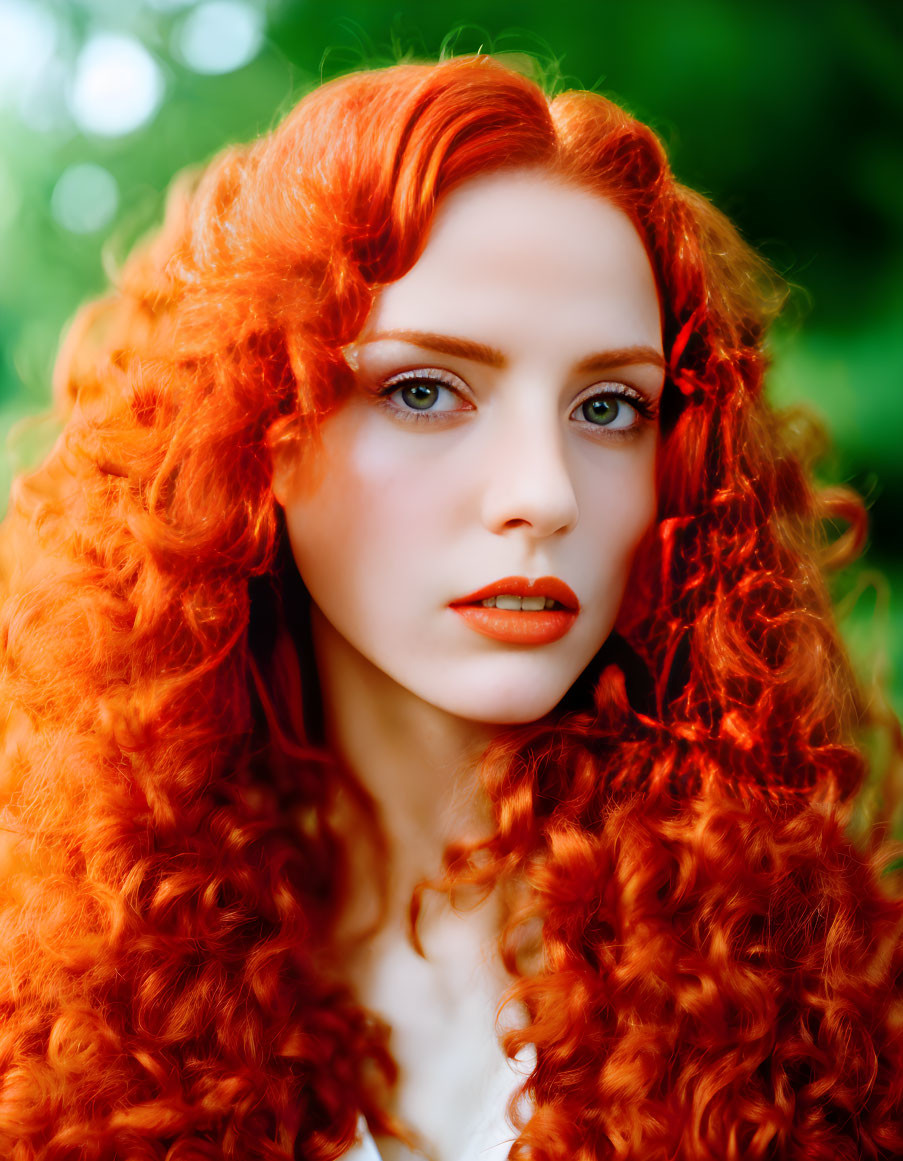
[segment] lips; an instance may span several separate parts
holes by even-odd
[[[450,602],[450,606],[470,628],[487,637],[512,644],[531,645],[547,644],[562,638],[575,622],[580,608],[577,597],[567,584],[555,577],[545,577],[532,581],[522,577],[507,577],[494,582],[466,596]],[[506,594],[519,597],[542,598],[556,602],[556,607],[537,610],[516,610],[485,606],[482,602]]]
[[[545,577],[532,581],[522,577],[507,577],[491,583],[475,592],[451,602],[451,607],[456,608],[466,605],[476,605],[484,600],[504,594],[509,594],[524,597],[543,597],[552,599],[571,612],[577,613],[580,607],[578,599],[572,589],[563,581],[554,577]]]

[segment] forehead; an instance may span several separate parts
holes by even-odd
[[[420,258],[405,276],[381,289],[366,330],[400,327],[457,332],[492,343],[522,335],[524,320],[534,327],[540,318],[544,330],[570,345],[610,343],[619,346],[642,344],[661,347],[661,314],[655,278],[644,244],[628,216],[597,194],[542,173],[524,170],[503,172],[471,180],[452,192],[440,206]]]

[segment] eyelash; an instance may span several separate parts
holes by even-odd
[[[442,422],[454,415],[473,408],[456,409],[448,411],[419,410],[391,403],[392,396],[407,386],[421,382],[445,388],[460,399],[465,397],[447,374],[437,369],[427,368],[402,372],[393,376],[381,386],[377,393],[382,406],[404,422],[412,422],[417,424]],[[591,429],[594,434],[603,435],[607,438],[626,438],[635,433],[643,422],[652,422],[657,416],[657,406],[639,392],[625,384],[617,384],[619,389],[615,391],[603,391],[595,389],[597,385],[583,398],[579,398],[572,409],[571,414],[593,399],[601,397],[623,401],[631,406],[637,414],[637,421],[624,428],[614,428],[584,420],[582,426]]]

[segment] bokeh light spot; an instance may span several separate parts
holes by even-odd
[[[188,66],[198,73],[211,75],[231,72],[245,65],[257,55],[263,42],[263,17],[258,10],[239,0],[211,0],[199,6],[186,17],[177,36],[176,51]]]
[[[23,0],[0,0],[0,98],[20,100],[24,92],[30,92],[39,81],[51,59],[57,42],[58,32],[56,20],[49,10],[37,4]]]
[[[70,110],[79,127],[88,132],[104,136],[118,136],[134,130],[149,120],[157,110],[163,95],[163,79],[158,64],[138,40],[128,36],[100,33],[88,41],[78,58],[69,99]]]
[[[51,197],[51,210],[54,217],[66,230],[78,234],[88,234],[100,230],[112,220],[119,203],[119,190],[115,179],[107,169],[93,163],[77,163],[66,168],[58,180]]]

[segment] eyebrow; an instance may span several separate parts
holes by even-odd
[[[496,368],[504,368],[508,361],[504,353],[493,347],[470,340],[441,334],[400,329],[378,332],[360,340],[360,346],[382,341],[401,341],[444,354],[474,361]],[[664,370],[665,362],[661,353],[651,346],[635,345],[593,354],[580,361],[575,368],[578,373],[603,371],[616,367],[640,364],[648,364]]]

